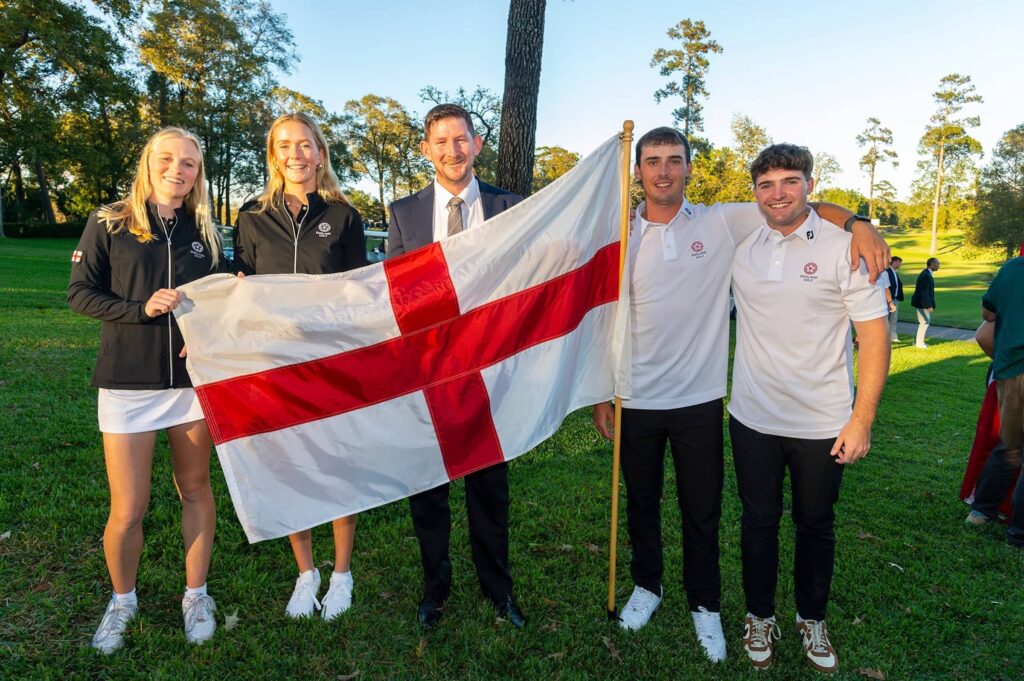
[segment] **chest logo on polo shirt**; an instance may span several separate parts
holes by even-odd
[[[812,261],[806,263],[803,268],[803,274],[800,278],[806,282],[814,282],[817,278],[816,273],[818,270],[818,265]]]
[[[204,247],[202,243],[197,241],[193,241],[191,245],[191,252],[194,257],[201,259],[205,257],[205,251]]]
[[[704,245],[700,240],[696,240],[691,243],[691,258],[697,260],[704,258],[707,254]]]
[[[316,232],[319,237],[324,238],[331,236],[331,225],[325,222],[321,222],[316,228]]]

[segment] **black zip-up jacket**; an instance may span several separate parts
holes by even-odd
[[[185,359],[179,357],[184,342],[172,313],[149,318],[143,310],[152,293],[161,288],[175,288],[218,271],[226,271],[223,261],[215,268],[209,247],[185,207],[175,210],[176,219],[168,239],[163,223],[150,205],[150,226],[155,238],[147,243],[140,243],[136,237],[125,229],[111,235],[93,212],[89,218],[72,261],[68,298],[71,308],[77,312],[101,320],[100,345],[92,383],[99,388],[128,389],[162,389],[191,387],[191,381],[185,367]]]
[[[294,220],[283,203],[264,213],[257,213],[258,205],[239,213],[234,255],[235,269],[247,275],[260,274],[300,273],[317,275],[338,273],[367,265],[365,238],[361,218],[354,208],[344,203],[327,204],[316,192],[307,195],[308,208],[299,221]]]

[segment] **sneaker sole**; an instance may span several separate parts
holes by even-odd
[[[90,642],[90,647],[94,650],[101,654],[106,655],[110,655],[116,652],[124,647],[124,641],[114,646],[108,647],[98,646]]]
[[[831,674],[837,671],[838,667],[838,660],[835,665],[831,667],[824,667],[818,664],[809,658],[805,656],[806,664],[816,671],[820,673],[827,674]]]

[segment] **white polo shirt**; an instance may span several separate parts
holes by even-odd
[[[825,439],[835,437],[850,418],[853,396],[852,353],[850,323],[888,316],[883,291],[869,282],[865,263],[851,273],[849,250],[852,236],[840,229],[831,229],[812,209],[806,221],[786,238],[765,223],[737,247],[732,269],[732,285],[737,307],[737,336],[729,413],[749,428],[766,434],[806,439]]]
[[[463,199],[464,203],[460,208],[462,213],[464,231],[482,224],[485,220],[480,197],[479,184],[475,175],[471,181],[458,196]],[[449,211],[448,203],[454,195],[442,186],[435,178],[434,183],[433,230],[433,241],[440,241],[448,237],[447,228]]]
[[[623,402],[627,408],[664,410],[690,406],[725,397],[727,382],[729,315],[728,293],[733,256],[736,245],[764,221],[755,203],[737,204],[694,205],[684,202],[676,216],[667,224],[652,223],[643,218],[646,204],[639,205],[629,244],[632,398]]]

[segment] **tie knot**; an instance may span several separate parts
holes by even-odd
[[[457,196],[453,196],[447,204],[448,209],[461,206],[464,202],[464,200]]]

